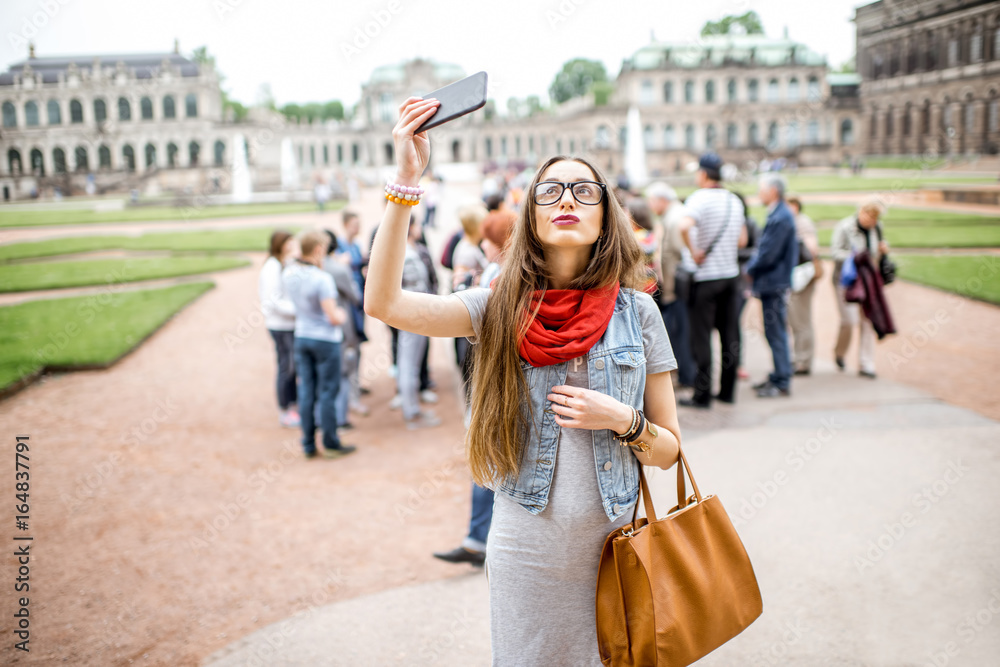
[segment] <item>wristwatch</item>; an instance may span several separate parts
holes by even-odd
[[[650,444],[641,440],[636,440],[627,444],[634,451],[644,453],[649,452],[651,448]],[[647,421],[646,426],[654,440],[658,435],[655,425],[652,422]]]

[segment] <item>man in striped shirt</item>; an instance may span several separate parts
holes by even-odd
[[[710,408],[713,397],[729,404],[734,402],[737,372],[740,356],[740,337],[738,317],[738,247],[744,232],[743,206],[735,194],[721,187],[722,160],[711,152],[700,157],[696,180],[699,187],[685,202],[686,217],[680,222],[681,235],[685,245],[683,266],[693,274],[689,303],[690,335],[691,348],[697,368],[693,396],[689,399],[682,399],[679,404],[691,407]],[[722,345],[720,392],[713,396],[711,334],[713,329],[718,329]]]

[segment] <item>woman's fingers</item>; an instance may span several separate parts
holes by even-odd
[[[420,100],[409,104],[402,110],[399,125],[404,126],[412,122],[413,118],[423,113],[429,108],[434,107],[440,104],[436,99]]]
[[[410,111],[417,114],[402,128],[407,134],[412,133],[428,118],[436,111],[440,103],[435,100],[429,103],[426,107],[416,107]]]

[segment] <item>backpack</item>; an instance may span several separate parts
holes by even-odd
[[[459,228],[448,240],[444,248],[440,262],[443,267],[450,270],[453,270],[453,256],[457,245],[464,235],[464,231]]]

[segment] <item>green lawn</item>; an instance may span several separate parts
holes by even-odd
[[[195,207],[153,206],[128,208],[117,211],[96,211],[88,209],[54,210],[0,210],[0,227],[15,227],[26,226],[129,222],[145,221],[201,219],[303,212],[316,210],[315,204],[308,202],[240,204]],[[327,210],[335,210],[344,206],[344,201],[328,202]]]
[[[970,185],[995,184],[997,179],[988,176],[978,177],[964,177],[950,176],[914,171],[913,173],[894,177],[875,177],[827,174],[820,175],[808,174],[784,174],[787,180],[789,192],[800,194],[835,192],[849,192],[890,193],[895,191],[916,190],[927,186],[940,185],[951,186],[963,184]],[[757,195],[758,183],[754,177],[746,181],[723,183],[726,187],[747,196]],[[695,190],[692,177],[692,185],[685,185],[675,188],[679,195],[685,197]]]
[[[931,210],[890,207],[882,220],[886,226],[896,226],[937,225],[942,224],[966,226],[977,225],[1000,225],[1000,216],[992,216]],[[804,212],[819,225],[836,222],[856,212],[857,206],[830,204],[810,204],[806,199]],[[761,223],[765,218],[765,208],[761,206],[750,206],[750,214]]]
[[[213,282],[195,282],[166,288],[37,301],[0,308],[0,389],[7,387],[22,378],[46,367],[64,367],[106,365],[116,360],[133,348],[158,328],[177,311],[214,286]]]
[[[181,256],[175,257],[125,258],[56,262],[38,262],[0,265],[0,292],[12,292],[92,285],[114,284],[223,270],[248,265],[249,261],[243,258],[204,256]]]
[[[930,227],[926,226],[900,227],[886,224],[885,235],[890,246],[902,248],[959,248],[1000,247],[1000,225],[953,226]],[[833,229],[818,229],[818,237],[820,245],[825,246],[829,245]]]
[[[112,235],[71,237],[34,242],[26,242],[0,246],[0,261],[115,249],[136,250],[213,251],[267,251],[268,241],[275,227],[270,227],[159,233],[148,233],[137,236]],[[282,227],[293,234],[300,230],[297,226]]]
[[[993,255],[980,255],[944,256],[900,254],[894,256],[898,266],[898,275],[903,279],[935,287],[996,304],[1000,304],[1000,257]]]

